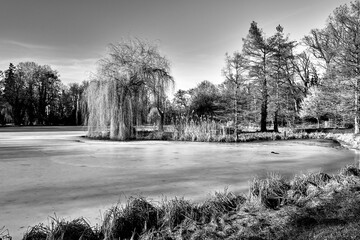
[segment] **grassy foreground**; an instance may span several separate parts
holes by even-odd
[[[95,240],[104,239],[108,240],[123,239],[162,239],[166,240],[177,239],[360,239],[360,170],[354,166],[346,166],[338,174],[330,175],[323,173],[312,173],[295,176],[290,182],[277,174],[269,174],[266,179],[255,178],[250,182],[249,193],[245,195],[228,192],[217,193],[212,197],[201,203],[194,203],[185,199],[177,198],[156,203],[141,197],[135,197],[129,198],[126,204],[114,206],[106,212],[101,226],[93,227],[83,218],[68,221],[61,219],[52,219],[50,225],[39,224],[30,228],[23,236],[23,240],[75,240],[84,239]]]

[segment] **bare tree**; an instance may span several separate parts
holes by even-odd
[[[328,26],[329,31],[334,42],[337,42],[339,47],[337,48],[336,55],[334,58],[334,67],[338,77],[342,80],[343,86],[344,89],[352,91],[354,98],[354,105],[353,109],[355,134],[359,133],[359,108],[360,86],[360,9],[360,1],[350,2],[350,5],[343,5],[334,10],[333,14],[329,17]]]
[[[233,113],[235,129],[235,141],[239,140],[238,139],[238,116],[239,108],[238,109],[239,102],[238,104],[239,98],[239,90],[242,85],[244,85],[245,80],[243,76],[246,70],[246,60],[243,56],[243,55],[238,52],[234,52],[232,56],[228,54],[225,55],[225,66],[222,71],[222,72],[226,79],[230,84],[233,88]]]

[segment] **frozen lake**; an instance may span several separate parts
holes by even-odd
[[[289,177],[296,173],[320,170],[327,173],[334,173],[347,164],[354,163],[355,153],[340,147],[331,141],[317,140],[298,140],[274,142],[232,143],[201,143],[154,141],[117,142],[90,140],[80,137],[86,134],[81,127],[23,127],[19,128],[0,128],[0,228],[6,225],[14,239],[20,239],[27,227],[42,222],[47,223],[48,216],[57,216],[71,219],[82,216],[90,220],[92,225],[96,224],[104,210],[131,195],[142,195],[157,202],[165,196],[170,197],[176,196],[194,200],[202,200],[216,191],[223,191],[226,187],[233,192],[247,192],[248,182],[253,176],[265,176],[267,172],[277,172]]]

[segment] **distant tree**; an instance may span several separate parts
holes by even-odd
[[[10,62],[9,68],[5,71],[4,86],[4,98],[8,103],[11,107],[11,116],[15,125],[20,125],[24,123],[25,107],[25,83],[24,78],[21,73],[17,74],[16,67]]]
[[[243,87],[245,85],[245,81],[244,74],[246,70],[246,59],[238,52],[234,52],[232,56],[228,54],[225,55],[225,66],[222,71],[223,75],[227,84],[231,85],[230,86],[233,90],[233,95],[231,99],[233,103],[233,118],[235,129],[235,142],[238,138],[237,131],[238,133],[238,119],[239,105],[239,101],[240,87]]]
[[[174,107],[178,113],[177,115],[180,116],[187,116],[188,118],[190,111],[190,96],[187,91],[179,89],[174,95],[173,103]]]
[[[320,63],[326,63],[321,65],[327,72],[330,68],[330,66],[336,56],[339,47],[339,43],[332,36],[331,29],[329,25],[323,29],[312,29],[308,35],[303,38],[303,42],[308,46],[310,52],[316,59],[320,60]]]
[[[17,74],[23,78],[25,93],[22,97],[23,99],[24,97],[25,109],[25,124],[29,125],[33,125],[34,121],[35,121],[37,108],[37,103],[38,95],[36,91],[37,80],[37,71],[39,71],[40,66],[37,64],[33,62],[22,62],[17,65]]]
[[[0,124],[7,122],[12,122],[17,125],[24,124],[24,125],[43,124],[51,125],[54,124],[81,124],[85,115],[87,110],[84,103],[84,91],[88,84],[86,81],[81,84],[73,83],[68,87],[62,84],[58,72],[47,65],[40,65],[34,62],[21,62],[17,65],[10,64],[9,69],[6,70],[4,75],[0,74]]]
[[[256,22],[252,22],[247,37],[243,39],[243,54],[246,59],[248,63],[249,76],[255,81],[258,86],[261,96],[261,106],[260,113],[261,117],[260,124],[260,131],[267,131],[268,98],[269,94],[268,92],[269,70],[269,59],[272,54],[271,48],[268,41],[265,37],[261,29],[259,29]]]
[[[360,14],[360,1],[356,1],[352,2],[348,5],[343,5],[335,9],[332,15],[329,17],[327,29],[332,42],[336,42],[337,46],[336,51],[331,68],[331,74],[336,74],[337,78],[339,78],[342,88],[347,91],[352,92],[353,96],[353,108],[354,130],[355,134],[359,133],[359,108],[360,86],[360,20],[359,22]]]
[[[219,101],[219,92],[216,86],[212,83],[206,80],[205,80],[198,84],[196,88],[189,90],[189,93],[191,97],[190,111],[191,111],[192,116],[197,117],[198,117],[202,116],[211,118],[215,117],[216,113],[216,112],[219,108],[218,99]]]
[[[277,25],[276,32],[273,36],[269,38],[269,45],[271,48],[272,53],[269,58],[269,74],[271,78],[269,85],[270,87],[270,100],[272,100],[273,110],[273,119],[274,131],[278,133],[279,117],[281,114],[285,115],[282,109],[286,109],[288,102],[289,91],[292,91],[291,94],[294,94],[293,89],[294,86],[292,81],[289,80],[292,78],[293,71],[289,71],[288,66],[290,66],[293,59],[293,50],[295,46],[295,42],[289,40],[289,38],[284,36],[283,29],[282,25]]]
[[[65,90],[66,90],[64,93],[68,99],[67,99],[63,101],[68,102],[69,106],[68,108],[69,108],[67,115],[69,119],[68,120],[68,124],[77,125],[78,125],[82,124],[83,120],[82,108],[82,104],[84,96],[84,92],[86,88],[86,82],[84,82],[80,84],[78,83],[70,83]]]
[[[58,74],[56,70],[52,70],[50,66],[45,65],[43,66],[39,66],[35,75],[36,81],[37,103],[37,119],[39,124],[50,124],[51,118],[53,121],[56,114],[56,101],[58,101],[59,94],[60,90],[60,84],[61,82]]]
[[[71,94],[70,96],[69,86],[63,85],[65,84],[60,84],[60,88],[59,95],[57,103],[56,116],[60,124],[61,123],[65,125],[74,124],[76,124],[75,123],[72,117],[73,109],[73,104]]]
[[[317,87],[314,87],[310,88],[307,95],[303,100],[301,104],[301,109],[299,113],[300,118],[310,117],[314,117],[317,121],[317,126],[319,129],[320,125],[320,117],[324,115],[326,112],[327,107],[326,106],[326,101],[324,101],[325,97],[324,93]]]
[[[354,120],[354,132],[359,134],[359,108],[360,86],[360,34],[359,36],[360,23],[359,19],[360,15],[360,1],[357,0],[348,4],[342,5],[335,9],[328,19],[326,25],[323,29],[312,29],[309,36],[305,36],[304,41],[312,54],[318,61],[325,71],[321,79],[320,85],[332,96],[328,101],[329,110],[336,116],[340,113],[342,116],[350,114]]]
[[[292,62],[293,67],[296,73],[296,74],[301,81],[301,85],[300,89],[304,97],[306,95],[309,88],[313,86],[317,86],[319,83],[319,74],[314,64],[311,60],[309,55],[307,52],[303,51],[303,52],[295,56]]]
[[[5,117],[6,105],[7,103],[4,97],[4,74],[1,70],[0,73],[0,125],[5,125],[6,123],[6,115]]]

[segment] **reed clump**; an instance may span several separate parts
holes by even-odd
[[[71,221],[59,220],[53,220],[55,221],[54,226],[53,226],[49,235],[49,240],[74,240],[83,239],[92,240],[96,240],[100,237],[97,234],[90,225],[84,218],[79,218]]]
[[[25,240],[77,240],[81,239],[92,240],[96,240],[101,239],[100,232],[92,227],[90,225],[84,218],[78,218],[71,221],[67,221],[63,219],[53,218],[52,219],[49,227],[43,224],[39,224],[32,227],[27,230],[22,239]]]
[[[267,178],[264,179],[254,178],[250,184],[250,198],[252,198],[256,201],[258,201],[266,207],[273,209],[277,209],[287,201],[286,196],[287,192],[290,188],[289,184],[281,175],[274,173],[270,173]]]
[[[154,206],[145,199],[141,197],[130,197],[125,207],[116,206],[110,209],[105,215],[104,221],[101,228],[101,231],[105,239],[138,239],[141,233],[151,230],[158,227],[159,220],[158,220],[161,214],[159,209]]]
[[[244,132],[240,130],[236,133],[234,127],[228,126],[216,121],[205,118],[201,118],[194,120],[193,119],[189,120],[184,118],[176,122],[172,136],[172,140],[181,141],[211,142],[240,142],[263,141],[283,140],[302,139],[336,139],[337,135],[332,133],[312,132],[314,133],[296,132],[289,128],[285,128],[280,132],[256,132],[258,131],[250,132]]]
[[[28,229],[26,233],[24,234],[23,239],[24,240],[46,240],[48,236],[50,233],[50,228],[41,223],[41,224],[36,225]]]

